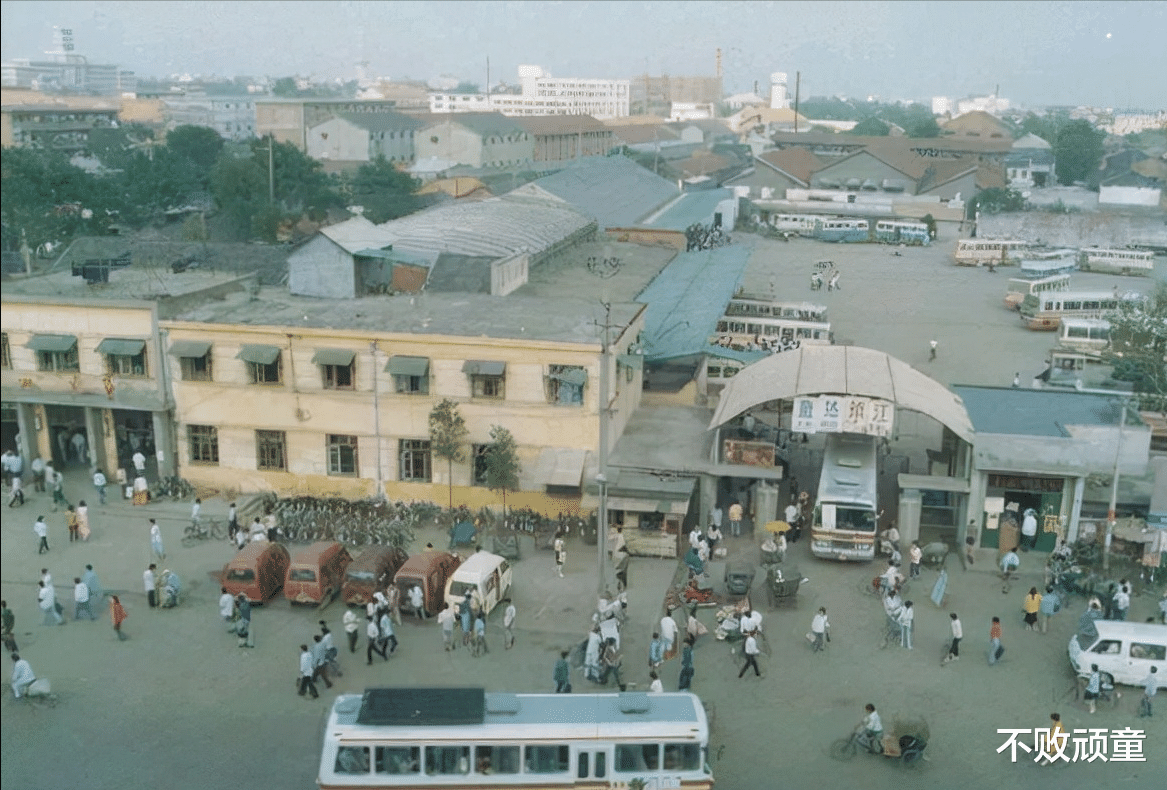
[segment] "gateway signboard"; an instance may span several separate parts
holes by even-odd
[[[804,433],[854,433],[881,436],[891,436],[894,417],[894,404],[885,400],[863,397],[849,396],[820,395],[813,397],[798,397],[794,399],[792,431]]]

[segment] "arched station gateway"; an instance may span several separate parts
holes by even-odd
[[[780,516],[781,507],[796,491],[806,491],[812,505],[822,483],[855,489],[873,488],[878,502],[874,508],[881,529],[896,520],[903,540],[942,541],[954,548],[964,539],[968,513],[974,427],[961,399],[947,388],[907,364],[880,351],[852,346],[815,345],[771,355],[741,370],[722,388],[711,423],[717,477],[707,477],[701,499],[724,506],[736,500],[746,505],[758,527]],[[848,518],[861,518],[843,505],[818,515],[843,528]],[[787,482],[786,495],[773,481],[778,466]],[[825,457],[831,473],[820,476]],[[841,551],[839,558],[861,559]]]

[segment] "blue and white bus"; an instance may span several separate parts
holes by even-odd
[[[920,222],[900,220],[877,220],[874,233],[876,241],[885,243],[902,244],[917,246],[925,246],[930,244],[931,236],[927,225]]]
[[[819,221],[816,225],[815,237],[821,241],[834,242],[868,242],[870,238],[870,229],[869,222],[864,219],[842,218],[830,218]]]

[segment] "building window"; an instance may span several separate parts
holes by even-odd
[[[403,481],[431,482],[431,453],[429,440],[410,440],[402,439],[400,443],[400,464],[399,479]]]
[[[358,440],[356,436],[344,435],[327,435],[328,461],[328,474],[335,476],[358,476]]]
[[[561,405],[583,405],[583,389],[587,379],[587,372],[582,366],[564,365],[551,365],[546,380],[547,398],[550,403]]]
[[[180,357],[181,378],[185,381],[212,381],[212,369],[210,352],[202,356],[192,357]]]
[[[217,430],[214,426],[189,425],[187,430],[190,458],[190,462],[196,464],[210,464],[217,465],[219,461],[219,454]]]
[[[487,486],[487,456],[490,446],[489,444],[474,444],[472,447],[472,478],[474,486]]]
[[[7,332],[0,334],[0,366],[4,369],[12,369],[11,355]]]
[[[395,391],[400,394],[429,394],[429,359],[424,357],[395,356],[390,358],[386,371],[393,375]]]
[[[144,349],[140,354],[131,355],[106,354],[106,360],[107,372],[112,375],[143,377],[147,375],[145,353]]]
[[[251,384],[266,385],[273,385],[280,384],[281,380],[281,371],[279,357],[273,363],[267,364],[252,362],[247,363],[249,381]]]
[[[286,471],[287,466],[286,459],[286,433],[282,431],[256,430],[256,448],[257,470]]]
[[[79,372],[79,359],[75,343],[69,351],[37,351],[38,370],[48,372]]]
[[[471,360],[464,363],[463,371],[470,377],[472,396],[476,398],[497,399],[505,399],[505,362]]]
[[[351,365],[322,365],[323,381],[323,385],[325,389],[353,389],[353,366]]]

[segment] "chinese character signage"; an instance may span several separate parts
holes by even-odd
[[[800,397],[794,399],[792,431],[804,433],[834,433],[841,432],[865,434],[879,436],[889,436],[893,430],[894,404],[885,400],[853,396],[820,395],[813,397]]]
[[[1025,729],[997,729],[998,734],[1007,735],[1008,739],[996,750],[999,754],[1008,750],[1011,762],[1017,762],[1019,749],[1024,757],[1032,755],[1035,762],[1048,763],[1062,761],[1067,762],[1146,762],[1146,757],[1143,752],[1145,731],[1127,727],[1110,731],[1106,729],[1075,729],[1070,733],[1060,729],[1041,728]]]
[[[775,446],[769,442],[762,442],[727,439],[724,443],[724,458],[726,463],[768,467],[775,467]]]

